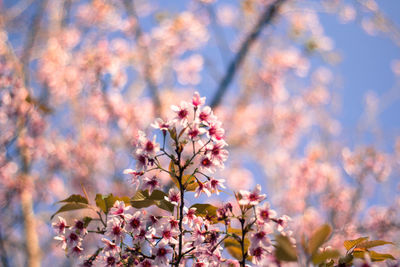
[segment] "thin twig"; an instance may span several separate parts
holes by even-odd
[[[258,21],[245,40],[237,53],[229,65],[227,70],[223,78],[219,84],[217,91],[212,99],[211,106],[213,108],[217,107],[220,103],[235,75],[237,71],[240,67],[248,52],[252,45],[258,38],[263,28],[270,23],[275,16],[280,6],[285,0],[276,0],[274,3],[267,7],[260,17]]]

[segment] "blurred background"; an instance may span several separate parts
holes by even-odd
[[[261,183],[273,208],[292,217],[292,227],[298,239],[302,233],[308,234],[318,225],[328,221],[335,230],[329,244],[341,249],[343,240],[366,235],[395,242],[397,246],[389,248],[394,255],[399,256],[398,244],[400,235],[400,182],[398,178],[400,158],[400,1],[346,0],[309,1],[305,0],[245,0],[239,1],[205,0],[178,1],[110,0],[0,0],[0,253],[2,266],[64,266],[75,266],[80,262],[68,259],[54,241],[50,217],[58,208],[55,203],[73,193],[82,194],[83,186],[92,200],[97,193],[132,196],[134,191],[122,169],[133,168],[132,145],[138,130],[152,131],[150,125],[156,117],[166,118],[172,105],[191,98],[194,90],[207,97],[206,104],[212,106],[225,127],[230,156],[224,171],[217,173],[216,177],[225,179],[230,191],[252,188]],[[223,194],[209,201],[217,203],[230,200],[233,194]],[[98,240],[88,239],[85,249],[93,248]],[[160,177],[166,187],[171,182],[169,177]]]

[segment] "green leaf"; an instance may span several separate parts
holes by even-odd
[[[243,256],[242,254],[241,245],[239,241],[233,237],[229,237],[224,240],[224,246],[230,255],[234,257],[234,258],[238,260],[242,260]],[[228,233],[235,234],[240,238],[241,238],[242,234],[242,230],[229,227],[228,229]],[[250,245],[250,240],[246,237],[245,236],[244,243],[244,251],[246,255]],[[252,256],[247,256],[246,260],[251,260]]]
[[[175,140],[176,140],[177,134],[176,136],[177,132],[176,134],[176,128],[175,127],[171,129],[168,129],[168,133],[169,132],[172,139]]]
[[[390,254],[384,254],[373,251],[369,251],[370,256],[372,261],[383,261],[388,259],[395,260],[395,258]]]
[[[169,170],[171,178],[174,180],[174,183],[176,179],[177,180],[176,176],[180,174],[177,174],[177,172],[179,169],[177,165],[175,165],[173,160],[171,160],[169,166]]]
[[[369,239],[369,237],[360,237],[360,238],[353,240],[348,240],[344,241],[344,247],[348,250],[349,250],[359,244]]]
[[[327,241],[332,231],[332,229],[328,224],[324,224],[315,231],[308,242],[307,251],[310,255],[312,255],[317,252],[318,248]]]
[[[395,260],[395,258],[390,254],[384,254],[373,251],[354,251],[353,254],[354,257],[357,258],[365,259],[365,253],[368,253],[372,261],[383,261],[388,259]]]
[[[90,207],[88,204],[82,203],[68,203],[64,205],[61,208],[51,216],[51,219],[53,219],[55,215],[59,214],[59,213],[68,211],[82,209],[86,209]]]
[[[288,237],[281,235],[277,235],[276,238],[276,242],[277,242],[275,251],[275,255],[279,260],[284,261],[289,261],[289,262],[293,261],[297,261],[297,254],[296,249],[291,243]]]
[[[134,196],[130,199],[131,203],[133,201],[142,201],[148,199],[149,195],[148,196],[148,191],[137,191]]]
[[[183,175],[182,178],[182,183],[187,191],[195,191],[198,186],[197,180],[196,180],[195,176],[191,175]],[[179,168],[176,164],[175,165],[171,159],[169,166],[169,170],[170,176],[172,180],[178,189],[180,189],[179,181],[178,180],[179,172]]]
[[[192,208],[196,208],[196,213],[195,211],[196,216],[200,216],[203,217],[207,219],[213,223],[217,223],[218,221],[216,212],[218,208],[212,205],[208,204],[195,204],[190,207]]]
[[[77,203],[81,203],[88,204],[89,203],[87,198],[81,195],[77,194],[74,194],[65,199],[57,202],[60,203],[70,203],[74,202]]]
[[[339,257],[340,255],[339,251],[337,250],[326,250],[320,253],[316,253],[312,258],[312,261],[314,265],[320,264],[325,262],[329,259],[334,259]]]
[[[167,194],[159,190],[153,190],[152,194],[151,195],[150,197],[149,195],[149,199],[154,200],[163,200],[165,196],[169,196]],[[148,193],[146,190],[147,194],[148,196]]]
[[[156,201],[157,208],[158,207],[162,209],[170,212],[173,213],[175,206],[169,202],[165,200],[160,200],[162,201]]]
[[[360,243],[356,245],[356,248],[363,249],[368,249],[374,247],[380,246],[388,244],[394,244],[391,242],[389,242],[381,240],[376,240],[372,241],[367,241]]]
[[[86,228],[92,220],[92,218],[87,216],[82,219],[82,220],[84,224],[85,229]]]
[[[173,212],[175,206],[169,202],[164,199],[164,197],[168,195],[167,194],[159,190],[154,190],[150,196],[149,195],[149,194],[147,190],[145,191],[137,191],[135,195],[130,199],[130,204],[134,207],[139,209],[149,207],[153,205],[155,205],[160,208],[170,212]]]
[[[95,200],[96,204],[96,206],[100,208],[103,212],[107,214],[111,208],[117,200],[122,201],[127,205],[130,205],[130,201],[129,197],[125,196],[122,197],[114,196],[111,194],[106,195],[96,194]]]
[[[187,191],[195,191],[198,186],[199,186],[195,177],[196,176],[190,175],[184,175],[182,178],[182,183]]]

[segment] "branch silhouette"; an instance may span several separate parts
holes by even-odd
[[[252,45],[258,38],[263,28],[269,24],[273,19],[277,13],[280,7],[285,0],[277,0],[272,4],[266,7],[266,8],[260,17],[258,21],[254,27],[250,32],[243,43],[238,52],[232,60],[229,65],[226,71],[224,76],[221,81],[211,102],[211,107],[214,108],[218,106],[221,102],[222,98],[225,94],[235,75],[242,63],[250,49]]]

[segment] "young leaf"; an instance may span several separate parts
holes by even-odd
[[[388,244],[394,244],[391,242],[389,242],[381,240],[375,240],[373,241],[367,241],[360,243],[357,246],[356,244],[356,248],[361,249],[368,249],[374,247],[380,246]]]
[[[339,251],[335,250],[326,250],[322,252],[314,254],[313,258],[312,256],[312,261],[314,265],[320,264],[325,262],[329,259],[334,259],[339,257],[340,255]]]
[[[199,186],[195,177],[196,176],[190,175],[184,175],[182,178],[182,183],[185,187],[187,191],[195,191],[198,186]]]
[[[195,204],[190,207],[192,208],[196,208],[196,210],[195,214],[198,216],[204,217],[211,221],[211,222],[216,223],[218,222],[216,212],[218,208],[212,205],[208,204]]]
[[[332,229],[328,224],[324,224],[315,231],[312,235],[308,243],[307,250],[307,252],[311,255],[312,255],[317,251],[320,246],[326,242],[330,235],[332,231]]]
[[[113,196],[113,194],[106,195],[96,194],[95,200],[96,204],[96,206],[100,208],[103,212],[107,214],[111,208],[117,200],[122,201],[126,204],[129,205],[130,205],[130,201],[129,197],[123,196],[125,197],[121,197]]]
[[[152,194],[149,197],[150,200],[163,200],[165,196],[169,196],[167,194],[159,190],[153,190]]]
[[[78,194],[74,194],[65,199],[60,201],[57,202],[59,203],[81,203],[88,204],[88,199],[85,197]]]
[[[277,242],[276,246],[275,255],[279,260],[284,261],[289,261],[289,262],[293,261],[297,261],[297,254],[296,249],[291,243],[288,237],[281,235],[277,235],[276,238],[276,242]]]
[[[360,237],[360,238],[353,240],[348,240],[344,241],[344,247],[348,250],[349,250],[359,244],[369,239],[369,237]]]
[[[397,260],[390,254],[384,254],[373,251],[369,251],[370,256],[372,261],[383,261],[388,259],[395,260]]]
[[[365,257],[365,253],[368,253],[372,261],[383,261],[388,259],[395,260],[395,258],[390,254],[384,254],[373,251],[354,251],[353,254],[354,257],[364,259]]]
[[[82,220],[84,224],[85,229],[86,228],[92,220],[92,218],[87,216],[82,219]]]
[[[68,203],[64,205],[61,208],[51,216],[51,219],[53,219],[55,215],[59,214],[59,213],[68,211],[81,209],[85,209],[91,207],[87,204],[83,203]]]
[[[148,207],[154,205],[155,205],[162,209],[166,210],[172,213],[174,209],[174,205],[173,205],[164,199],[164,197],[168,195],[159,190],[154,190],[150,196],[149,195],[148,191],[147,190],[145,191],[137,191],[135,195],[130,199],[130,204],[134,207],[139,209]]]
[[[132,201],[142,201],[148,199],[149,195],[148,196],[148,191],[143,191],[139,190],[141,191],[137,191],[134,196],[129,200]]]
[[[161,201],[156,201],[155,203],[157,206],[158,207],[162,209],[170,212],[173,213],[175,206],[169,202],[165,200],[159,200]]]
[[[168,133],[169,132],[172,139],[175,140],[176,140],[176,136],[177,138],[176,133],[176,128],[175,127],[171,129],[168,129]]]
[[[234,258],[238,260],[242,260],[242,254],[241,245],[239,241],[233,237],[229,237],[224,240],[224,246],[230,255],[234,257]],[[241,238],[242,232],[242,230],[229,227],[228,229],[228,233],[235,234],[239,237]],[[244,251],[246,254],[250,245],[250,240],[246,237],[245,236],[244,243]],[[246,260],[251,260],[251,256],[247,256]]]

